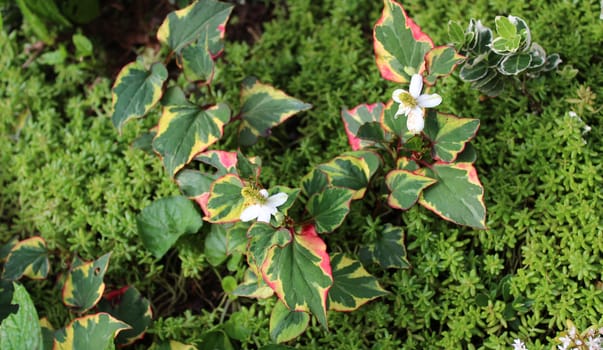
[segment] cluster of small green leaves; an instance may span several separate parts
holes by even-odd
[[[465,30],[458,22],[450,21],[448,25],[449,39],[453,45],[462,55],[466,56],[459,73],[460,78],[467,82],[471,82],[472,87],[489,96],[497,96],[504,90],[505,81],[524,73],[529,77],[536,77],[541,73],[550,71],[557,68],[561,61],[558,54],[547,55],[543,47],[532,41],[532,34],[526,22],[520,17],[509,15],[508,17],[497,16],[495,20],[496,28],[496,37],[491,29],[483,25],[480,20],[471,19],[468,26]]]

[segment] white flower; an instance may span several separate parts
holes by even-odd
[[[431,108],[437,106],[441,103],[442,99],[438,94],[421,94],[423,84],[423,80],[422,76],[418,74],[414,74],[411,79],[409,90],[397,89],[392,93],[392,99],[397,103],[399,103],[399,108],[395,115],[396,116],[403,114],[407,116],[407,127],[411,133],[416,134],[420,133],[423,129],[424,125],[424,108]]]
[[[515,339],[512,345],[513,345],[513,350],[527,350],[527,349],[524,343],[519,339]]]
[[[590,337],[589,337],[586,343],[586,346],[587,344],[589,350],[600,350],[602,345],[602,340],[600,337],[596,337],[592,336]]]
[[[242,194],[245,199],[247,206],[241,213],[240,218],[241,221],[246,222],[257,218],[258,221],[262,222],[269,223],[271,216],[277,213],[277,207],[282,205],[287,201],[288,197],[287,193],[280,192],[269,197],[268,191],[264,189],[258,190],[248,187],[242,189]]]

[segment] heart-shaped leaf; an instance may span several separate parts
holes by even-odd
[[[300,335],[307,328],[310,318],[307,312],[289,310],[281,301],[278,301],[272,311],[269,324],[270,336],[273,342],[280,343],[288,341],[293,339]]]
[[[486,210],[483,198],[484,192],[475,169],[471,163],[456,163],[452,164],[444,163],[435,163],[429,169],[423,168],[425,175],[429,177],[435,178],[438,182],[423,191],[422,196],[418,199],[421,205],[437,214],[443,218],[459,224],[481,229],[486,229],[485,220]]]
[[[213,223],[223,223],[238,221],[241,213],[244,208],[244,199],[241,192],[244,185],[241,179],[237,176],[233,174],[227,174],[217,179],[212,185],[207,204],[207,215],[205,219]]]
[[[107,294],[98,304],[98,311],[105,312],[122,321],[128,324],[131,328],[119,332],[116,339],[116,343],[122,346],[131,344],[138,339],[142,338],[147,329],[150,325],[152,321],[152,312],[150,302],[141,295],[135,287],[130,286]]]
[[[191,44],[183,48],[179,57],[179,64],[182,66],[184,75],[188,81],[199,81],[206,84],[210,83],[213,78],[215,64],[211,54],[205,46],[201,44]]]
[[[113,110],[112,121],[115,127],[120,131],[125,123],[130,119],[144,117],[150,110],[160,99],[163,93],[162,86],[168,76],[167,69],[160,63],[156,63],[152,65],[150,70],[146,69],[143,64],[137,61],[124,66],[118,75],[112,89],[112,106]]]
[[[10,253],[4,266],[4,270],[2,278],[9,280],[16,280],[20,278],[24,275],[32,279],[45,279],[50,269],[49,263],[47,245],[43,238],[39,237],[32,237],[17,243],[11,248]]]
[[[114,339],[118,333],[126,329],[130,328],[127,324],[117,319],[106,313],[99,313],[81,317],[74,320],[67,326],[55,333],[54,350],[89,350],[92,343],[96,349],[110,349],[114,347],[113,344]]]
[[[171,248],[182,235],[191,234],[198,232],[202,225],[203,221],[199,213],[192,202],[187,198],[183,196],[172,196],[164,198],[155,201],[145,208],[137,217],[137,221],[138,231],[143,244],[155,257],[160,258]]]
[[[375,56],[377,65],[383,78],[398,83],[409,83],[413,74],[421,74],[425,68],[425,62],[424,57],[427,52],[431,50],[434,46],[433,42],[429,36],[421,31],[420,27],[408,16],[402,6],[398,3],[392,0],[385,0],[382,15],[375,25],[373,31]]]
[[[230,119],[231,112],[227,105],[222,103],[205,109],[192,105],[172,105],[164,107],[163,113],[159,121],[157,133],[153,142],[153,146],[163,159],[164,165],[169,174],[173,175],[211,145],[220,139],[223,134],[223,127]]]
[[[315,220],[316,230],[320,233],[324,233],[331,232],[342,224],[350,209],[350,204],[353,197],[354,191],[346,188],[327,188],[327,189],[312,196],[307,203],[306,208],[311,217]]]
[[[239,140],[242,145],[251,145],[256,143],[258,137],[267,137],[270,129],[280,124],[297,113],[311,108],[312,105],[300,101],[269,85],[263,84],[254,78],[247,78],[243,83],[241,94],[241,110],[240,115],[242,119],[239,129]]]
[[[241,254],[244,252],[247,242],[246,232],[248,225],[239,223],[238,225],[226,224],[217,224],[211,225],[210,231],[205,240],[205,247],[204,252],[209,263],[213,266],[217,266],[223,263],[230,255],[237,253]]]
[[[12,296],[10,302],[11,305],[17,305],[19,307],[0,321],[0,349],[7,350],[40,349],[43,344],[41,329],[38,320],[38,314],[29,294],[23,286],[17,283],[11,282],[6,282],[11,284],[11,287],[5,287],[13,290]],[[5,305],[0,304],[4,308]]]
[[[406,269],[410,267],[410,263],[407,259],[407,255],[404,240],[404,234],[402,228],[386,224],[382,232],[377,237],[375,241],[370,243],[365,247],[362,247],[359,254],[362,260],[368,262],[373,262],[377,263],[384,268],[391,268]]]
[[[247,235],[249,238],[248,255],[248,263],[255,271],[259,271],[264,262],[269,250],[273,247],[277,245],[282,247],[291,242],[292,238],[291,232],[285,228],[281,228],[277,229],[265,223],[260,222],[256,222],[248,230]]]
[[[387,294],[387,293],[379,284],[374,276],[370,275],[358,261],[349,258],[341,253],[336,253],[331,256],[331,262],[333,277],[333,285],[329,291],[329,309],[337,311],[353,311],[371,300]]]
[[[464,149],[467,143],[474,138],[479,128],[480,123],[479,119],[461,118],[452,115],[448,115],[429,110],[425,120],[424,134],[433,142],[432,155],[433,158],[445,162],[453,162]]]
[[[111,253],[108,253],[93,261],[80,263],[70,269],[66,276],[62,291],[62,295],[63,303],[67,306],[74,309],[79,312],[84,312],[95,306],[102,296],[105,288],[105,284],[103,280],[109,261]]]
[[[457,53],[457,52],[453,47],[447,46],[438,46],[429,51],[425,56],[427,75],[425,79],[427,83],[433,85],[438,78],[447,76],[453,72],[457,64],[459,64],[465,57]]]
[[[327,176],[331,185],[333,186],[346,188],[354,190],[354,194],[353,199],[358,199],[363,198],[371,176],[371,170],[364,159],[351,156],[338,156],[331,161],[318,166],[318,169],[324,172]]]
[[[294,239],[284,247],[274,246],[267,255],[261,270],[265,281],[276,293],[279,298],[290,310],[311,312],[323,326],[327,326],[326,310],[327,294],[332,284],[332,278],[330,260],[326,250],[326,244],[317,234],[313,226],[309,225],[303,227],[301,233],[294,235]]]
[[[362,104],[349,110],[343,109],[341,113],[348,141],[353,150],[357,150],[371,145],[375,142],[364,140],[358,137],[358,131],[360,127],[366,123],[373,122],[379,122],[380,116],[385,105],[381,103],[376,103],[374,104]]]
[[[415,204],[423,190],[436,182],[434,179],[424,176],[415,174],[406,170],[393,170],[387,174],[385,181],[390,193],[387,200],[389,205],[393,208],[407,210]]]

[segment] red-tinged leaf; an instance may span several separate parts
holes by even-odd
[[[463,61],[465,57],[459,54],[453,47],[447,46],[438,46],[429,51],[425,56],[425,58],[427,73],[425,80],[428,84],[433,85],[438,78],[447,76],[451,74],[459,63]]]
[[[85,262],[74,267],[67,273],[62,292],[63,303],[69,307],[79,312],[84,312],[95,306],[102,296],[106,285],[103,281],[104,275],[107,269],[111,253],[108,253],[93,261]]]
[[[217,169],[216,174],[221,176],[230,173],[236,173],[237,162],[238,162],[237,156],[237,152],[232,152],[217,150],[211,150],[198,154],[195,159],[199,161],[212,166]]]
[[[428,35],[421,31],[420,27],[408,16],[402,6],[398,3],[392,0],[384,0],[384,7],[381,18],[376,22],[373,32],[375,57],[377,65],[383,78],[398,83],[409,83],[413,74],[422,74],[425,68],[424,56],[434,45],[432,40]]]
[[[116,339],[117,344],[123,346],[131,344],[137,340],[142,338],[147,329],[150,325],[152,321],[152,312],[150,302],[140,294],[136,288],[129,286],[116,291],[118,293],[109,293],[98,303],[98,311],[105,312],[122,321],[128,324],[132,328],[123,331],[119,333]]]
[[[308,225],[303,227],[301,233],[294,235],[294,239],[284,247],[274,246],[269,252],[262,267],[263,278],[270,287],[275,291],[277,295],[290,310],[311,312],[323,326],[327,327],[326,304],[328,291],[332,284],[332,276],[329,256],[326,251],[326,244],[317,234],[313,226]]]
[[[33,237],[16,243],[11,249],[4,267],[2,278],[9,280],[16,280],[20,278],[24,275],[32,279],[42,279],[46,278],[50,268],[48,257],[48,252],[46,243],[42,237]]]
[[[433,158],[445,162],[453,162],[457,157],[465,148],[467,143],[474,138],[479,128],[480,123],[479,119],[461,118],[451,115],[444,114],[429,110],[425,119],[425,124],[424,133],[433,142],[432,155]]]
[[[99,313],[81,317],[74,320],[67,326],[63,329],[56,331],[53,350],[89,350],[93,343],[94,347],[100,349],[107,349],[112,347],[115,338],[119,332],[130,328],[127,324],[117,319],[106,313]]]
[[[341,113],[347,137],[350,145],[353,150],[358,150],[371,145],[375,143],[374,142],[361,139],[357,136],[359,128],[366,123],[373,122],[379,122],[380,116],[382,113],[384,107],[384,103],[377,103],[373,104],[363,104],[355,107],[355,108],[348,110],[343,109]]]
[[[269,135],[270,129],[282,123],[297,113],[311,108],[313,106],[303,102],[288,95],[282,91],[268,85],[260,83],[256,78],[247,78],[243,83],[241,94],[241,110],[240,114],[242,119],[239,129],[239,141],[244,145],[251,145],[256,143],[258,137],[265,137]]]
[[[406,170],[393,170],[387,174],[385,181],[390,193],[387,200],[389,205],[393,208],[404,210],[407,210],[415,204],[423,190],[437,182],[436,180],[425,176],[415,174]]]
[[[205,219],[213,223],[222,223],[233,222],[239,220],[240,215],[244,208],[244,199],[241,193],[244,184],[238,176],[233,174],[227,174],[214,181],[211,187],[209,196],[207,200],[207,215]]]
[[[349,258],[341,253],[331,254],[331,262],[334,282],[332,287],[329,291],[329,309],[337,311],[352,311],[357,309],[366,303],[374,299],[387,294],[387,293],[379,284],[376,278],[368,273],[358,261]]]
[[[485,219],[486,215],[486,210],[483,198],[484,192],[475,169],[471,163],[456,163],[452,164],[444,163],[435,163],[429,168],[423,168],[424,174],[429,177],[435,178],[438,182],[423,191],[422,196],[418,199],[421,205],[437,214],[443,218],[461,225],[465,225],[479,229],[486,229]]]
[[[308,326],[310,317],[309,317],[308,313],[300,311],[293,311],[289,309],[280,301],[278,301],[272,311],[269,324],[270,336],[273,342],[278,343],[286,342],[295,338],[301,334]]]

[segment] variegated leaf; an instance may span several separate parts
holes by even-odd
[[[331,262],[333,277],[333,285],[329,291],[329,309],[337,311],[352,311],[357,309],[366,303],[388,293],[379,284],[376,278],[368,273],[358,261],[351,259],[341,253],[331,254]]]
[[[424,57],[427,52],[434,47],[433,41],[428,35],[421,31],[420,27],[408,16],[402,6],[394,0],[384,0],[384,8],[380,19],[376,22],[373,32],[375,57],[377,65],[383,78],[398,83],[409,83],[413,74],[420,74],[425,70],[425,64]]]
[[[176,341],[170,340],[172,341],[163,341],[159,343],[155,343],[151,346],[150,350],[196,350],[198,349],[194,345],[186,344]]]
[[[308,313],[301,311],[293,311],[289,309],[280,301],[278,301],[272,311],[270,318],[269,326],[270,336],[273,342],[278,343],[286,342],[295,338],[301,334],[308,326],[310,317],[309,317]]]
[[[406,269],[411,266],[408,260],[404,240],[404,233],[402,228],[394,226],[390,224],[386,224],[382,232],[380,232],[375,241],[370,243],[366,246],[361,248],[359,254],[362,260],[366,262],[373,262],[377,263],[384,268],[389,268]]]
[[[480,125],[479,119],[461,118],[451,115],[439,113],[429,109],[425,119],[425,124],[424,133],[433,142],[432,155],[433,158],[445,162],[453,162],[457,157],[465,148],[467,143],[475,137]]]
[[[385,181],[390,193],[387,200],[389,205],[393,208],[407,210],[415,204],[423,190],[429,186],[434,184],[437,180],[424,176],[415,174],[406,170],[393,170],[387,174]]]
[[[255,273],[252,268],[246,270],[243,282],[233,291],[232,290],[232,295],[239,296],[247,297],[249,298],[266,299],[270,297],[274,294],[274,291],[264,282],[262,278]]]
[[[114,339],[119,332],[131,328],[127,324],[117,319],[106,313],[98,313],[81,317],[74,320],[66,327],[56,332],[53,350],[89,350],[93,343],[95,348],[104,350],[114,348],[113,343]]]
[[[146,69],[143,64],[137,61],[129,64],[122,68],[117,77],[112,89],[112,106],[113,110],[112,121],[115,127],[120,131],[125,123],[130,119],[144,117],[151,109],[160,99],[163,93],[162,86],[168,76],[166,68],[160,63],[156,63],[152,65],[150,70]]]
[[[307,197],[310,197],[315,194],[320,193],[328,186],[328,179],[325,173],[316,168],[315,167],[312,171],[302,178],[302,187],[301,185],[302,190]]]
[[[319,165],[318,169],[325,173],[328,177],[329,183],[333,186],[346,188],[354,190],[354,194],[353,199],[359,199],[363,197],[371,177],[374,173],[365,159],[352,156],[338,156],[329,162]]]
[[[407,126],[407,116],[402,114],[397,116],[395,115],[398,109],[398,104],[391,100],[386,104],[384,111],[381,116],[381,123],[384,129],[387,132],[394,134],[402,139],[402,143],[406,143],[409,139],[415,136],[415,135],[409,132]]]
[[[62,292],[63,303],[69,307],[79,312],[84,312],[95,306],[102,296],[105,288],[105,284],[103,278],[108,266],[109,260],[111,254],[108,253],[93,261],[85,262],[74,267],[67,273]]]
[[[308,225],[303,227],[301,233],[294,235],[294,239],[284,247],[274,246],[269,252],[262,267],[263,278],[270,287],[275,291],[277,295],[290,310],[311,312],[323,326],[327,327],[326,307],[327,293],[332,284],[332,276],[329,256],[326,251],[326,244],[317,234],[313,226]]]
[[[385,105],[381,103],[376,103],[374,104],[363,104],[355,107],[349,110],[343,109],[341,113],[348,141],[353,150],[357,150],[374,144],[374,142],[364,140],[358,137],[358,131],[360,127],[366,123],[373,122],[379,122],[380,116]]]
[[[256,143],[258,137],[265,137],[269,135],[270,129],[282,123],[297,113],[311,108],[311,105],[289,96],[282,91],[268,85],[260,83],[256,78],[247,78],[243,83],[241,94],[241,110],[240,115],[242,119],[239,129],[239,140],[242,145],[251,145]]]
[[[134,286],[129,286],[106,294],[98,305],[99,312],[105,312],[122,321],[128,324],[132,328],[120,331],[116,339],[116,343],[122,346],[128,345],[143,337],[146,330],[150,325],[153,317],[150,302],[140,294]]]
[[[346,188],[328,188],[322,192],[313,195],[306,204],[306,208],[309,214],[315,220],[316,230],[320,233],[327,233],[333,231],[342,224],[350,209],[350,204],[353,198],[354,191]]]
[[[486,214],[486,210],[483,198],[484,192],[475,169],[471,163],[456,163],[452,164],[444,163],[435,163],[429,169],[423,168],[424,174],[429,177],[435,178],[438,182],[423,191],[422,195],[419,199],[420,204],[445,219],[459,224],[468,226],[479,229],[486,229],[485,218]]]
[[[457,52],[453,47],[447,46],[438,46],[429,51],[425,56],[425,58],[427,73],[425,79],[428,84],[433,85],[438,78],[447,76],[453,72],[457,64],[463,61],[465,57],[457,53]]]
[[[241,192],[244,185],[241,179],[237,176],[233,174],[227,174],[215,180],[211,187],[207,203],[207,216],[205,219],[213,223],[222,223],[233,222],[239,220],[241,212],[243,211],[245,202]]]
[[[157,133],[153,142],[154,149],[161,155],[168,174],[172,176],[202,152],[222,137],[224,125],[230,120],[231,113],[229,107],[225,104],[220,104],[204,109],[192,105],[172,105],[164,107],[163,113],[159,121]]]
[[[18,305],[18,309],[12,310],[15,311],[4,316],[7,316],[0,320],[0,349],[5,350],[19,350],[40,349],[43,345],[41,329],[38,319],[38,315],[34,304],[30,296],[25,287],[18,283],[5,281],[6,284],[12,285],[4,288],[11,288],[13,292],[9,301],[9,305]],[[4,302],[0,307],[5,308]],[[5,310],[1,310],[0,313],[5,313]]]
[[[2,278],[9,280],[16,280],[20,278],[24,275],[32,279],[45,279],[50,269],[49,263],[47,245],[43,238],[39,237],[32,237],[16,243],[11,249],[4,267]]]
[[[275,228],[265,223],[260,222],[256,222],[248,230],[247,235],[249,238],[249,242],[247,255],[248,265],[258,272],[263,264],[270,249],[275,246],[279,246],[282,247],[291,242],[292,238],[293,238],[291,232],[285,228]]]

